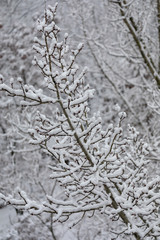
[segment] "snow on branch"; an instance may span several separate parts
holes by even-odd
[[[47,96],[42,93],[42,90],[35,90],[33,86],[29,86],[25,85],[21,87],[23,89],[16,89],[9,86],[3,83],[4,84],[0,84],[0,91],[5,91],[9,93],[9,95],[14,97],[14,96],[23,98],[23,100],[19,103],[22,105],[36,105],[43,104],[56,103],[57,101],[58,100]]]

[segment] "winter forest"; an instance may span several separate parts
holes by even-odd
[[[154,240],[160,240],[160,108],[160,0],[58,0],[38,1],[24,0],[0,0],[0,240]],[[7,227],[3,225],[8,216]]]

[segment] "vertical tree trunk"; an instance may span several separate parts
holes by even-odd
[[[158,49],[159,47],[158,56],[159,54],[158,59],[158,73],[160,73],[160,0],[157,0],[157,21],[158,27],[157,25],[158,29]]]

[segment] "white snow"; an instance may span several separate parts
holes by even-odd
[[[0,209],[0,240],[4,240],[12,229],[14,223],[16,223],[18,219],[17,218],[16,212],[14,208],[11,206],[7,206],[5,207]]]

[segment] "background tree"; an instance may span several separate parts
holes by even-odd
[[[127,113],[128,117],[127,121],[134,124],[140,133],[147,138],[153,149],[152,153],[155,159],[159,160],[159,151],[157,147],[159,132],[159,117],[150,106],[150,102],[154,102],[154,97],[159,98],[158,82],[159,74],[158,75],[159,55],[159,1],[103,1],[99,4],[95,1],[81,1],[81,3],[77,1],[69,1],[68,3],[71,9],[74,9],[72,17],[74,18],[72,29],[77,38],[82,39],[83,34],[87,45],[86,49],[87,55],[91,57],[88,63],[90,71],[89,79],[96,90],[96,102],[103,106],[100,110],[106,123],[111,122],[114,118],[113,105],[117,102],[122,109]],[[98,106],[95,104],[95,112]]]

